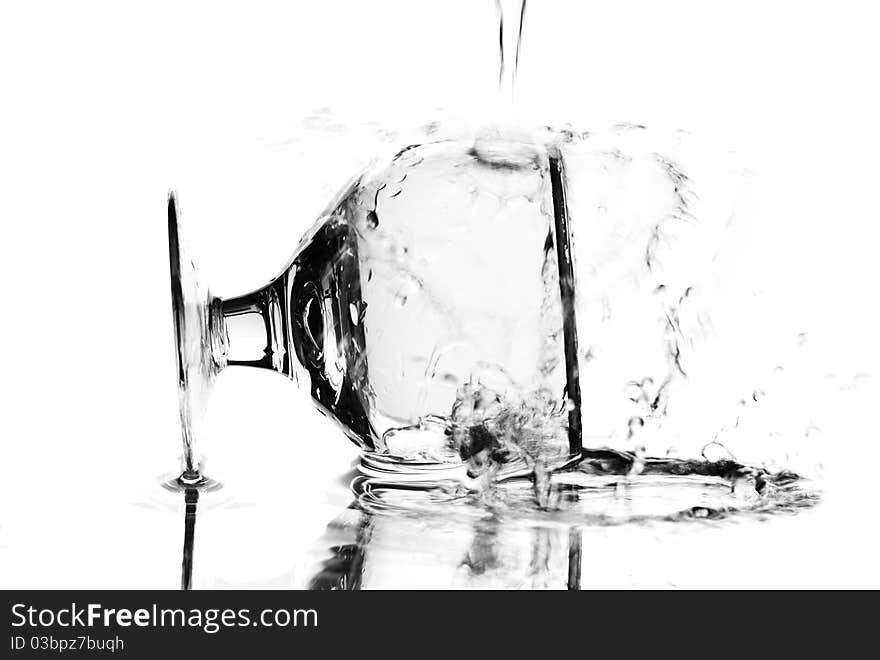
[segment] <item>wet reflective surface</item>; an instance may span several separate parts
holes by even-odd
[[[164,588],[401,589],[484,589],[711,588],[866,586],[879,584],[871,540],[877,523],[862,505],[871,486],[864,481],[848,481],[849,490],[837,484],[817,504],[809,497],[793,497],[788,504],[762,509],[718,476],[676,478],[649,474],[633,478],[589,475],[592,488],[581,487],[576,499],[571,494],[573,475],[561,480],[557,511],[535,507],[530,481],[504,483],[494,499],[444,502],[422,491],[387,488],[358,496],[349,485],[360,477],[354,468],[342,473],[318,467],[307,484],[303,474],[289,473],[273,480],[247,481],[246,469],[235,473],[220,465],[230,479],[217,490],[173,492],[161,486],[161,479],[137,483],[53,482],[71,495],[66,500],[34,489],[4,521],[0,581],[6,587]]]
[[[302,572],[293,571],[248,586],[333,590],[453,588],[458,589],[585,589],[607,587],[687,587],[736,586],[736,581],[747,578],[747,584],[758,586],[773,574],[768,586],[792,580],[779,561],[786,559],[798,565],[798,556],[787,552],[797,547],[809,555],[809,545],[801,546],[796,537],[809,536],[817,530],[821,507],[778,507],[770,511],[725,514],[708,508],[692,507],[679,517],[643,514],[643,519],[619,524],[594,518],[577,524],[572,517],[522,515],[505,506],[506,515],[470,505],[456,516],[447,510],[374,512],[354,501],[331,518],[322,533],[315,536],[305,554]],[[196,517],[194,490],[180,495],[183,533],[181,583],[183,587],[236,586],[209,571],[227,572],[212,559],[218,550],[194,533]],[[655,483],[653,492],[607,496],[604,504],[616,499],[620,507],[673,507],[696,496],[696,487],[680,486],[677,503],[668,483]],[[205,512],[205,518],[235,518],[234,508],[227,505]],[[795,537],[779,547],[778,540],[793,533]],[[201,495],[206,501],[221,496],[216,492]],[[253,569],[259,574],[259,557],[254,557]],[[635,484],[634,488],[652,489],[648,484]]]
[[[585,589],[607,587],[733,586],[748,573],[752,580],[766,580],[754,562],[777,579],[792,579],[779,571],[778,561],[799,544],[798,536],[814,534],[821,518],[818,491],[803,483],[765,484],[764,489],[777,488],[777,492],[758,501],[719,476],[705,475],[585,476],[584,470],[554,475],[557,496],[553,511],[535,504],[531,484],[526,478],[506,483],[488,498],[467,501],[438,497],[436,491],[386,484],[382,487],[354,470],[339,476],[331,498],[354,497],[331,517],[323,530],[299,545],[302,555],[277,576],[256,578],[267,566],[260,557],[276,557],[283,548],[285,520],[277,514],[280,499],[248,507],[220,489],[172,491],[166,487],[163,518],[183,519],[179,586],[184,589],[245,586],[331,590],[453,588],[458,589]],[[255,534],[264,544],[252,554],[239,554],[229,566],[217,562],[218,556],[232,557],[217,545],[223,536]],[[704,574],[716,562],[728,564],[725,570]],[[776,545],[781,534],[796,536],[781,547]],[[242,512],[251,521],[243,528],[235,522],[243,523]],[[205,538],[198,538],[201,526],[207,527]]]

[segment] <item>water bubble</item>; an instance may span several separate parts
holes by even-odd
[[[757,389],[752,393],[752,397],[753,401],[757,402],[761,400],[765,396],[765,392],[763,390]]]
[[[730,460],[734,460],[733,454],[722,444],[716,441],[712,441],[703,447],[701,453],[704,459],[710,462],[717,462]]]

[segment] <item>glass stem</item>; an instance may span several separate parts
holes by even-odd
[[[212,301],[210,315],[212,346],[215,364],[219,370],[229,365],[256,367],[270,369],[286,375],[290,375],[287,326],[283,277],[258,290],[241,296],[221,300],[217,297]]]

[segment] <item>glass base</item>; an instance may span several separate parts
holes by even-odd
[[[366,478],[411,484],[422,484],[426,487],[432,487],[439,482],[452,481],[468,482],[473,481],[467,474],[467,465],[459,460],[451,461],[430,461],[406,459],[392,455],[366,452],[361,455],[357,470]],[[518,460],[505,465],[496,476],[498,482],[528,476],[533,471],[524,461]],[[553,471],[567,469],[578,464],[582,459],[582,454],[561,457],[550,467]]]
[[[195,266],[187,257],[181,237],[179,213],[176,197],[171,193],[168,202],[168,232],[171,292],[177,369],[178,397],[184,453],[183,475],[191,475],[190,480],[197,484],[199,471],[199,458],[196,448],[199,431],[209,395],[219,369],[214,360],[209,329],[210,317],[210,294],[200,287]]]

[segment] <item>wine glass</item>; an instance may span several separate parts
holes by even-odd
[[[738,261],[724,254],[725,241],[742,212],[742,177],[719,158],[701,159],[680,133],[660,140],[641,126],[625,124],[601,133],[491,126],[450,133],[435,129],[367,168],[346,185],[306,233],[276,278],[244,295],[220,300],[200,285],[180,239],[180,214],[175,194],[169,196],[168,220],[180,411],[185,451],[180,485],[203,488],[213,483],[202,474],[197,449],[202,417],[215,378],[227,366],[263,367],[287,377],[362,450],[360,470],[369,478],[415,487],[449,483],[491,483],[531,475],[539,504],[552,501],[550,474],[576,465],[582,474],[633,478],[694,476],[748,483],[760,494],[768,483],[791,483],[775,457],[792,455],[790,445],[763,442],[760,432],[736,433],[742,410],[730,425],[722,414],[744,358],[729,345],[717,342],[718,318],[749,315],[730,313],[730,276],[721,265]],[[565,482],[574,491],[593,488],[578,477]],[[367,497],[385,491],[366,486]]]
[[[172,294],[184,460],[181,482],[190,486],[204,481],[196,448],[202,415],[218,372],[232,365],[270,369],[296,382],[321,412],[337,422],[342,432],[362,449],[365,469],[418,480],[435,480],[461,474],[464,461],[487,451],[468,430],[481,411],[504,405],[511,397],[538,394],[544,408],[532,411],[547,423],[541,450],[557,465],[580,455],[581,443],[572,268],[561,164],[552,147],[518,136],[494,134],[477,141],[437,139],[409,147],[359,175],[343,190],[309,230],[280,274],[266,285],[238,297],[220,299],[201,286],[180,238],[180,216],[176,194],[169,195],[168,218]],[[513,460],[507,472],[522,471],[528,462]]]

